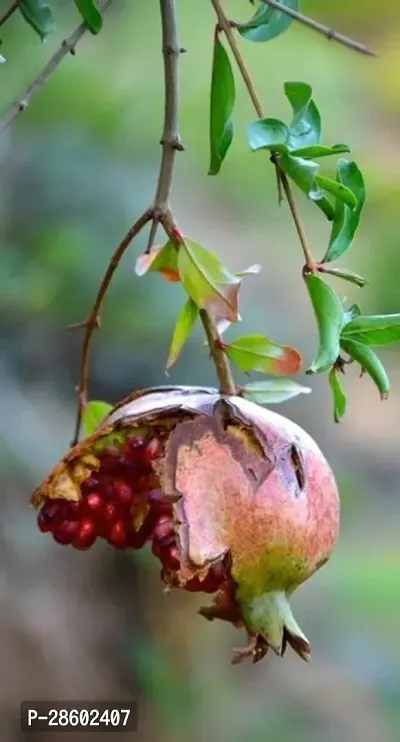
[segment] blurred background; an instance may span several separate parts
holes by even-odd
[[[81,334],[63,329],[86,316],[112,250],[153,196],[157,174],[163,103],[163,79],[157,0],[115,0],[98,39],[87,36],[29,108],[0,139],[0,449],[2,512],[0,527],[0,722],[2,742],[19,742],[19,702],[24,699],[138,699],[141,741],[295,742],[396,742],[400,720],[400,578],[399,349],[382,353],[392,379],[391,400],[382,404],[373,383],[350,370],[345,382],[349,397],[348,415],[336,426],[326,377],[312,379],[313,394],[275,408],[303,425],[317,440],[337,473],[342,495],[342,537],[333,560],[294,596],[296,618],[313,643],[313,660],[308,667],[289,651],[283,661],[272,656],[258,665],[230,666],[230,652],[246,638],[227,626],[207,623],[195,612],[202,601],[190,595],[163,595],[156,566],[147,554],[118,554],[100,543],[87,554],[60,547],[39,533],[27,499],[68,447],[73,429]],[[361,302],[365,312],[400,312],[399,187],[400,143],[400,4],[395,0],[353,2],[304,0],[301,10],[374,47],[380,56],[374,60],[356,55],[300,26],[268,44],[241,43],[269,116],[288,117],[282,83],[295,79],[310,82],[322,115],[325,143],[348,142],[366,177],[369,199],[361,230],[342,264],[361,272],[371,283],[363,289],[336,282],[340,295]],[[238,77],[237,81],[236,138],[219,178],[208,177],[208,100],[214,18],[209,3],[179,3],[181,42],[189,51],[182,58],[182,135],[186,150],[177,162],[173,206],[182,230],[219,254],[235,270],[260,261],[264,272],[247,280],[242,294],[243,331],[261,332],[299,347],[309,363],[316,345],[316,326],[300,277],[302,256],[287,207],[277,208],[274,172],[265,157],[248,152],[244,128],[255,116]],[[106,302],[92,360],[90,396],[114,402],[137,388],[163,383],[216,383],[199,329],[167,381],[163,369],[175,318],[183,301],[182,289],[155,276],[136,278],[133,263],[146,242],[144,234],[125,256]],[[4,113],[78,21],[77,11],[69,0],[55,3],[59,31],[43,44],[17,14],[1,30],[5,63],[0,69],[0,110]],[[319,211],[298,196],[315,254],[322,257],[330,232]],[[247,21],[252,8],[245,0],[226,0],[230,17]],[[11,0],[0,0],[2,14]]]

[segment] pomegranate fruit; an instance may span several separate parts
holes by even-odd
[[[207,620],[221,619],[245,628],[249,639],[248,646],[234,653],[234,663],[248,656],[256,662],[271,648],[281,657],[289,643],[304,660],[309,656],[311,646],[294,619],[288,600],[293,591],[327,561],[337,541],[339,529],[339,497],[334,477],[318,446],[305,431],[284,417],[238,397],[225,397],[210,388],[165,387],[141,391],[120,402],[92,435],[71,450],[32,496],[32,506],[39,507],[38,524],[43,533],[51,533],[56,542],[85,551],[100,537],[118,549],[141,548],[147,541],[161,566],[161,578],[168,586],[215,595],[212,605],[199,610]]]

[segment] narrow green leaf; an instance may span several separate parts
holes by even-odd
[[[166,366],[166,370],[170,369],[176,361],[184,345],[190,336],[195,326],[199,313],[198,307],[189,297],[178,317],[175,327]]]
[[[316,182],[319,187],[333,195],[333,196],[347,205],[353,210],[357,208],[358,202],[356,195],[348,188],[336,180],[324,176],[316,175]]]
[[[214,175],[219,172],[223,161],[233,140],[233,121],[232,117],[235,100],[235,83],[229,55],[217,36],[214,45],[210,100],[210,161],[209,174]]]
[[[327,268],[322,264],[320,267],[320,271],[327,274],[332,275],[354,284],[362,288],[366,285],[367,281],[363,277],[356,273],[350,270],[346,269],[330,268],[332,267]]]
[[[289,128],[290,134],[289,148],[294,149],[319,144],[321,133],[321,120],[319,112],[312,98],[312,89],[308,84],[301,82],[287,82],[284,86],[285,94],[289,101],[292,107],[294,116],[291,124]]]
[[[363,343],[358,342],[354,339],[347,337],[341,337],[341,347],[349,356],[359,363],[362,369],[369,375],[376,385],[380,393],[382,399],[387,399],[390,388],[389,380],[385,369],[381,361],[372,349]]]
[[[329,383],[332,391],[334,407],[334,416],[335,422],[339,423],[342,417],[345,415],[347,403],[347,399],[345,393],[339,380],[337,370],[333,367],[329,374]]]
[[[103,24],[102,16],[96,6],[95,0],[74,0],[76,6],[90,32],[95,35],[101,31]]]
[[[332,288],[316,275],[310,274],[305,277],[305,281],[310,297],[318,325],[319,341],[319,345],[317,353],[310,367],[306,372],[307,374],[322,373],[326,371],[332,367],[340,354],[340,335],[344,321],[344,310],[339,298]]]
[[[312,159],[331,156],[349,152],[350,150],[347,144],[337,144],[330,147],[318,144],[291,150],[291,154],[306,159]]]
[[[241,282],[241,278],[231,273],[214,254],[192,240],[186,240],[185,244],[180,247],[178,253],[178,269],[182,284],[186,292],[198,307],[209,311],[220,320],[226,320],[234,322],[239,320],[238,305],[238,294]]]
[[[293,22],[293,18],[275,9],[261,5],[249,23],[240,25],[237,29],[242,37],[253,42],[265,42],[275,38],[287,30]],[[281,4],[284,6],[297,11],[299,7],[299,0],[282,0]]]
[[[224,346],[226,352],[239,369],[245,372],[257,371],[272,374],[278,376],[284,376],[296,374],[300,371],[302,363],[302,358],[297,350],[289,346],[283,346],[264,336],[254,334],[237,338],[231,343]]]
[[[301,394],[308,394],[312,392],[311,388],[303,386],[289,379],[268,379],[268,380],[249,383],[244,386],[242,392],[242,396],[247,399],[261,405],[278,404],[286,401]]]
[[[164,246],[159,246],[155,247],[148,253],[144,253],[137,258],[135,266],[135,272],[138,276],[142,276],[149,272],[159,272],[167,279],[171,281],[180,281],[178,269],[178,250],[172,241],[168,241]]]
[[[45,0],[20,0],[18,8],[19,7],[21,13],[28,24],[34,29],[41,39],[45,38],[54,30],[55,26],[50,6]]]
[[[89,436],[93,433],[108,414],[112,410],[113,406],[103,401],[90,401],[87,405],[83,412],[82,420],[86,436]]]
[[[271,151],[279,152],[283,153],[287,152],[287,143],[289,139],[289,129],[283,122],[277,119],[269,118],[256,120],[248,126],[248,140],[250,148],[254,151],[261,149],[267,149]]]
[[[331,262],[337,259],[346,252],[352,243],[360,221],[361,213],[366,201],[366,192],[364,180],[361,172],[355,162],[349,161],[345,159],[340,159],[337,164],[337,169],[336,178],[339,183],[352,191],[357,199],[357,207],[353,210],[348,207],[340,198],[336,200],[335,212],[328,249],[323,262]]]
[[[322,190],[317,188],[315,179],[319,169],[319,165],[311,160],[307,160],[299,157],[295,157],[290,154],[284,154],[279,157],[279,165],[282,169],[293,181],[311,200],[315,201],[316,205],[321,209],[329,220],[333,220],[335,213],[334,207],[325,196]]]
[[[364,315],[357,317],[345,325],[342,331],[342,336],[348,337],[352,336],[352,338],[367,345],[374,346],[385,346],[400,341],[400,314],[394,314],[390,315],[371,315],[373,316]]]

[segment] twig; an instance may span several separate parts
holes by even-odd
[[[235,36],[230,23],[222,7],[220,0],[211,0],[217,16],[219,25],[224,32],[245,84],[257,114],[260,119],[265,117],[262,105],[256,91],[251,77],[237,44]],[[311,272],[316,272],[316,262],[311,253],[303,224],[292,193],[290,184],[285,173],[279,168],[279,161],[273,153],[271,159],[276,169],[278,184],[278,196],[281,201],[281,186],[283,187],[293,219],[304,254],[306,258],[306,267]]]
[[[162,153],[154,205],[155,216],[152,225],[146,250],[148,254],[153,245],[160,216],[170,208],[169,201],[172,185],[176,151],[184,151],[179,132],[179,57],[183,50],[179,43],[176,16],[175,0],[160,1],[160,7],[162,26],[162,47],[164,64],[165,91],[163,132],[161,139]]]
[[[210,349],[210,353],[215,365],[220,386],[220,390],[222,394],[231,395],[236,395],[236,387],[228,357],[223,348],[217,326],[213,318],[206,310],[202,309],[199,314],[204,328],[208,345]],[[176,222],[171,212],[166,212],[161,219],[161,223],[168,236],[176,245],[178,249],[186,249],[185,239]]]
[[[79,438],[83,410],[87,403],[88,378],[91,340],[94,331],[99,325],[99,312],[115,272],[126,249],[147,223],[152,222],[147,250],[151,249],[157,225],[161,223],[167,234],[178,246],[184,244],[184,239],[173,218],[169,205],[176,151],[183,150],[179,132],[179,74],[178,61],[181,50],[178,41],[175,0],[160,0],[163,37],[163,51],[165,75],[165,104],[163,133],[161,141],[162,153],[157,188],[153,205],[142,214],[132,227],[114,252],[100,286],[89,317],[86,321],[74,326],[86,328],[83,342],[78,389],[78,407],[72,446]],[[210,345],[210,350],[215,362],[221,385],[221,391],[234,395],[235,389],[227,357],[214,341],[218,334],[212,319],[206,315],[203,322]]]
[[[0,27],[4,25],[6,22],[13,14],[18,8],[19,2],[19,0],[15,0],[13,3],[4,14],[0,18]]]
[[[232,24],[228,19],[225,14],[219,0],[211,0],[218,19],[218,29],[223,31],[227,39],[234,57],[246,86],[254,107],[259,118],[264,118],[265,116],[261,102],[256,90],[252,79],[237,45],[233,30]],[[280,180],[280,170],[275,163],[276,177],[277,181],[278,203],[280,204],[282,200],[282,190]]]
[[[172,184],[175,159],[175,152],[184,150],[179,133],[179,57],[182,52],[179,42],[176,19],[176,9],[175,0],[160,0],[160,8],[161,12],[165,86],[164,124],[161,142],[162,148],[162,155],[154,206],[156,211],[164,212],[169,209],[169,201]]]
[[[219,26],[223,31],[226,37],[232,52],[251,99],[254,107],[259,118],[264,118],[265,116],[262,105],[247,67],[237,45],[233,30],[232,29],[231,24],[224,11],[219,0],[210,0],[215,10],[218,20]]]
[[[161,142],[162,146],[162,156],[154,209],[157,216],[169,238],[174,241],[179,249],[185,249],[185,240],[176,223],[169,206],[170,193],[172,185],[174,164],[176,151],[183,149],[179,133],[179,55],[182,50],[179,43],[176,20],[176,7],[175,0],[160,0],[163,34],[163,47],[165,78],[165,99],[164,128]],[[235,386],[228,359],[222,348],[218,344],[219,334],[214,320],[206,311],[202,310],[200,316],[215,365],[220,384],[221,393],[235,395]]]
[[[280,174],[280,178],[282,185],[292,216],[305,258],[306,263],[305,267],[308,273],[318,273],[318,265],[312,254],[302,222],[295,202],[293,196],[288,179],[285,173],[281,169]]]
[[[236,395],[236,386],[228,358],[220,343],[220,337],[215,323],[210,316],[205,310],[200,310],[200,316],[205,332],[211,355],[213,359],[217,372],[220,383],[220,391],[226,395]]]
[[[261,0],[264,4],[281,12],[291,17],[298,22],[325,36],[329,40],[333,40],[355,51],[372,57],[376,56],[375,52],[365,45],[352,39],[341,33],[320,23],[313,19],[304,15],[290,7],[284,6],[276,0]]]
[[[123,255],[132,241],[152,218],[154,214],[153,208],[148,208],[129,230],[115,251],[110,261],[100,286],[89,317],[86,321],[74,326],[77,327],[85,327],[85,331],[82,350],[80,369],[80,375],[78,387],[78,402],[77,415],[73,439],[71,446],[75,445],[79,437],[83,410],[87,403],[88,377],[91,341],[94,330],[99,327],[99,312],[104,299],[116,269]]]
[[[0,120],[0,134],[12,123],[14,119],[26,109],[35,95],[39,92],[56,70],[65,57],[69,54],[74,54],[78,43],[88,30],[86,24],[82,23],[68,38],[64,40],[38,76],[27,88],[19,100],[14,103],[6,114]],[[103,13],[112,4],[112,0],[101,0],[98,4],[99,8]]]

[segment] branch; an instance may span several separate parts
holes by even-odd
[[[205,332],[208,344],[210,348],[210,352],[214,362],[220,382],[220,389],[221,393],[229,395],[237,395],[237,390],[228,358],[221,345],[221,339],[217,327],[211,317],[205,310],[200,310],[200,316]]]
[[[13,14],[18,8],[19,2],[19,0],[15,0],[15,1],[4,14],[0,18],[0,27],[4,25],[7,21]]]
[[[318,273],[318,265],[312,254],[299,212],[295,203],[288,179],[285,173],[280,169],[280,181],[287,200],[301,245],[306,262],[305,266],[308,273]]]
[[[115,272],[123,255],[130,244],[148,222],[152,221],[148,246],[149,252],[157,227],[161,223],[167,235],[177,246],[184,245],[184,239],[173,218],[169,203],[172,185],[176,151],[184,150],[179,133],[179,69],[178,64],[179,56],[183,51],[178,42],[175,0],[160,0],[162,27],[165,80],[165,101],[163,134],[161,139],[162,153],[157,187],[153,205],[144,212],[131,228],[113,254],[99,289],[89,317],[85,322],[72,326],[86,328],[83,342],[78,389],[78,404],[74,435],[71,445],[75,445],[79,438],[83,410],[87,403],[88,378],[91,341],[95,329],[99,327],[99,312]],[[218,332],[212,319],[203,311],[202,318],[210,348],[217,370],[221,385],[221,389],[224,393],[235,394],[235,388],[226,354],[217,346]]]
[[[162,155],[156,195],[154,204],[155,218],[161,222],[168,236],[176,245],[178,249],[185,249],[185,240],[176,223],[169,206],[169,202],[172,183],[176,151],[183,150],[179,132],[179,56],[182,51],[178,39],[178,34],[176,20],[176,7],[175,0],[160,0],[161,17],[162,21],[165,86],[164,128],[161,142],[162,146]],[[220,389],[222,393],[234,395],[236,390],[227,356],[218,344],[219,334],[214,320],[206,311],[202,310],[200,316],[215,365],[220,384]]]
[[[162,26],[162,47],[164,63],[165,92],[164,111],[164,123],[162,137],[160,143],[162,147],[162,154],[154,205],[155,214],[150,233],[146,252],[150,252],[154,242],[160,215],[168,211],[170,207],[169,202],[172,185],[176,151],[184,151],[179,132],[179,55],[184,52],[179,43],[176,16],[175,0],[160,1],[160,7]]]
[[[225,13],[219,0],[210,0],[215,10],[218,20],[219,27],[223,30],[228,42],[242,77],[251,99],[254,107],[259,118],[264,118],[265,116],[260,99],[255,89],[252,79],[237,45],[232,26]]]
[[[264,118],[265,116],[261,102],[257,94],[250,74],[239,49],[237,43],[232,26],[223,9],[220,0],[211,0],[217,16],[219,25],[226,37],[243,79],[257,114],[259,118]],[[285,174],[279,167],[279,160],[273,153],[271,160],[275,166],[277,176],[279,200],[281,200],[281,191],[280,186],[283,187],[297,232],[306,260],[306,267],[309,272],[316,273],[316,262],[311,252],[304,227],[294,199],[290,184]]]
[[[285,6],[275,0],[261,0],[264,4],[281,12],[291,17],[298,22],[325,36],[329,40],[333,40],[355,51],[372,57],[376,56],[375,52],[365,45],[350,38],[318,22],[311,18],[306,16],[295,10]]]
[[[69,53],[75,55],[75,49],[78,43],[88,30],[86,24],[82,23],[70,36],[61,43],[61,45],[45,66],[42,71],[38,76],[28,87],[23,94],[20,99],[13,104],[8,112],[0,120],[0,133],[2,133],[13,121],[18,115],[25,111],[33,98],[48,81],[63,60]],[[106,11],[111,4],[113,0],[102,0],[98,2],[99,10]]]
[[[228,357],[223,348],[217,326],[212,316],[206,310],[200,309],[200,319],[204,328],[211,355],[215,365],[220,386],[220,393],[232,396],[236,395],[237,390],[230,365]],[[174,243],[178,249],[187,249],[184,237],[173,217],[172,212],[167,212],[161,218],[162,225],[168,236]]]
[[[88,377],[91,341],[94,330],[99,327],[99,315],[100,309],[115,272],[123,255],[132,241],[152,218],[154,213],[153,208],[148,208],[129,230],[115,251],[110,261],[100,286],[89,317],[85,322],[70,327],[70,329],[81,327],[85,327],[85,331],[82,349],[78,390],[78,404],[77,415],[73,439],[71,445],[75,445],[78,441],[80,430],[83,410],[87,403]]]

